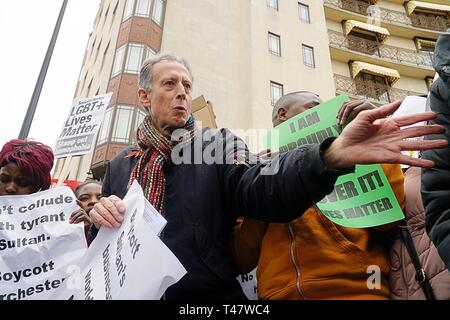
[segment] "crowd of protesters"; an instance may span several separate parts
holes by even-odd
[[[88,180],[73,190],[80,208],[71,215],[69,223],[83,223],[88,244],[95,240],[99,228],[116,228],[121,225],[126,208],[122,200],[134,180],[138,181],[147,199],[168,221],[160,238],[186,268],[187,274],[165,292],[164,299],[241,300],[247,299],[235,277],[257,267],[258,295],[260,299],[450,299],[450,174],[450,157],[448,145],[450,124],[450,35],[442,35],[437,42],[435,64],[439,77],[431,87],[430,100],[431,112],[396,118],[389,117],[400,106],[399,102],[377,107],[366,101],[354,101],[344,104],[336,116],[339,124],[346,124],[338,138],[329,138],[317,145],[305,145],[283,153],[273,153],[268,150],[258,156],[251,155],[243,141],[227,129],[198,128],[191,112],[193,77],[189,64],[184,59],[170,55],[162,55],[146,60],[141,67],[138,95],[140,103],[148,113],[137,131],[137,145],[125,149],[109,162],[103,182]],[[314,205],[332,191],[339,176],[354,172],[357,164],[380,164],[406,218],[398,222],[371,228],[350,228],[333,224]],[[0,196],[25,195],[50,189],[54,157],[49,146],[30,140],[13,140],[6,143],[0,151]],[[298,91],[283,96],[275,105],[272,116],[274,126],[321,103],[320,98],[312,92]],[[367,286],[367,267],[377,265],[381,273],[381,285],[374,289]],[[205,150],[216,150],[215,162],[193,163],[195,153],[205,154]],[[402,150],[417,150],[422,152],[419,158],[403,155]],[[173,161],[174,150],[182,154],[183,161]],[[431,123],[405,129],[401,128],[423,121]],[[276,165],[279,170],[265,175],[266,169]],[[411,166],[404,174],[399,164]],[[199,143],[194,143],[206,135],[210,138]],[[406,139],[425,136],[423,140]]]

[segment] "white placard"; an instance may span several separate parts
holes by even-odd
[[[84,255],[87,249],[83,223],[75,224],[69,224],[70,214],[79,209],[72,191],[69,187],[60,187],[24,196],[0,196],[0,300],[47,299],[62,286],[68,274]]]
[[[105,111],[113,94],[111,93],[105,94],[90,98],[76,98],[73,102],[69,115],[65,122],[62,130],[56,142],[54,150],[55,158],[61,158],[69,156],[74,156],[87,154],[92,152],[94,147],[97,133],[104,118]]]
[[[72,286],[57,296],[58,299],[110,300],[121,299],[125,300],[132,299],[140,299],[153,300],[160,299],[168,287],[177,282],[186,274],[186,270],[174,255],[157,236],[144,216],[144,198],[142,189],[135,180],[124,199],[126,210],[121,228],[115,229],[101,228],[96,238],[92,243],[80,267],[81,272],[68,279]]]
[[[244,293],[250,301],[251,300],[258,300],[257,289],[257,281],[256,272],[257,268],[254,269],[254,270],[246,274],[240,275],[239,275],[237,279],[239,282],[242,288]]]
[[[418,113],[422,113],[426,111],[427,98],[415,96],[407,96],[403,101],[400,107],[394,112],[393,117],[398,117],[417,114]],[[419,151],[400,151],[405,155],[417,158],[419,157]],[[402,127],[404,128],[422,125],[426,125],[426,122],[420,122],[413,125]],[[401,164],[402,168],[406,168],[410,166]],[[411,140],[419,140],[423,137],[418,137],[420,138],[408,139]]]

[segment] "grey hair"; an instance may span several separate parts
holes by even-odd
[[[274,122],[277,118],[278,111],[280,108],[284,108],[287,110],[295,103],[297,102],[297,98],[296,100],[294,96],[305,93],[310,93],[317,96],[315,93],[308,91],[295,91],[282,96],[276,102],[273,109],[272,116],[272,122]]]
[[[188,62],[183,58],[168,54],[163,54],[165,55],[160,55],[146,59],[143,63],[140,70],[139,83],[139,87],[144,88],[147,92],[151,92],[152,88],[153,72],[153,66],[158,63],[162,61],[174,61],[179,63],[183,65],[188,70],[191,81],[193,82],[193,78],[190,66]]]

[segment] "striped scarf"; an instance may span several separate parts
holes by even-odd
[[[187,143],[193,140],[196,134],[195,120],[192,114],[183,128],[187,132],[176,141],[171,141],[156,129],[151,122],[150,116],[147,116],[137,130],[137,142],[140,148],[139,153],[140,157],[135,166],[131,174],[128,186],[131,186],[132,182],[136,179],[142,187],[145,196],[148,200],[160,213],[164,213],[165,193],[165,178],[163,169],[164,165],[171,162],[171,153],[174,146],[179,143]]]

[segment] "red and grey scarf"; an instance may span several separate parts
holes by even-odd
[[[143,190],[144,195],[149,201],[160,213],[164,213],[165,193],[165,178],[163,169],[164,165],[171,162],[171,153],[174,146],[179,143],[187,143],[194,139],[196,133],[195,118],[191,115],[184,127],[180,129],[186,130],[184,135],[175,141],[171,141],[156,129],[152,124],[150,116],[147,116],[137,130],[137,142],[140,148],[139,153],[140,156],[130,176],[129,187],[136,178]]]

